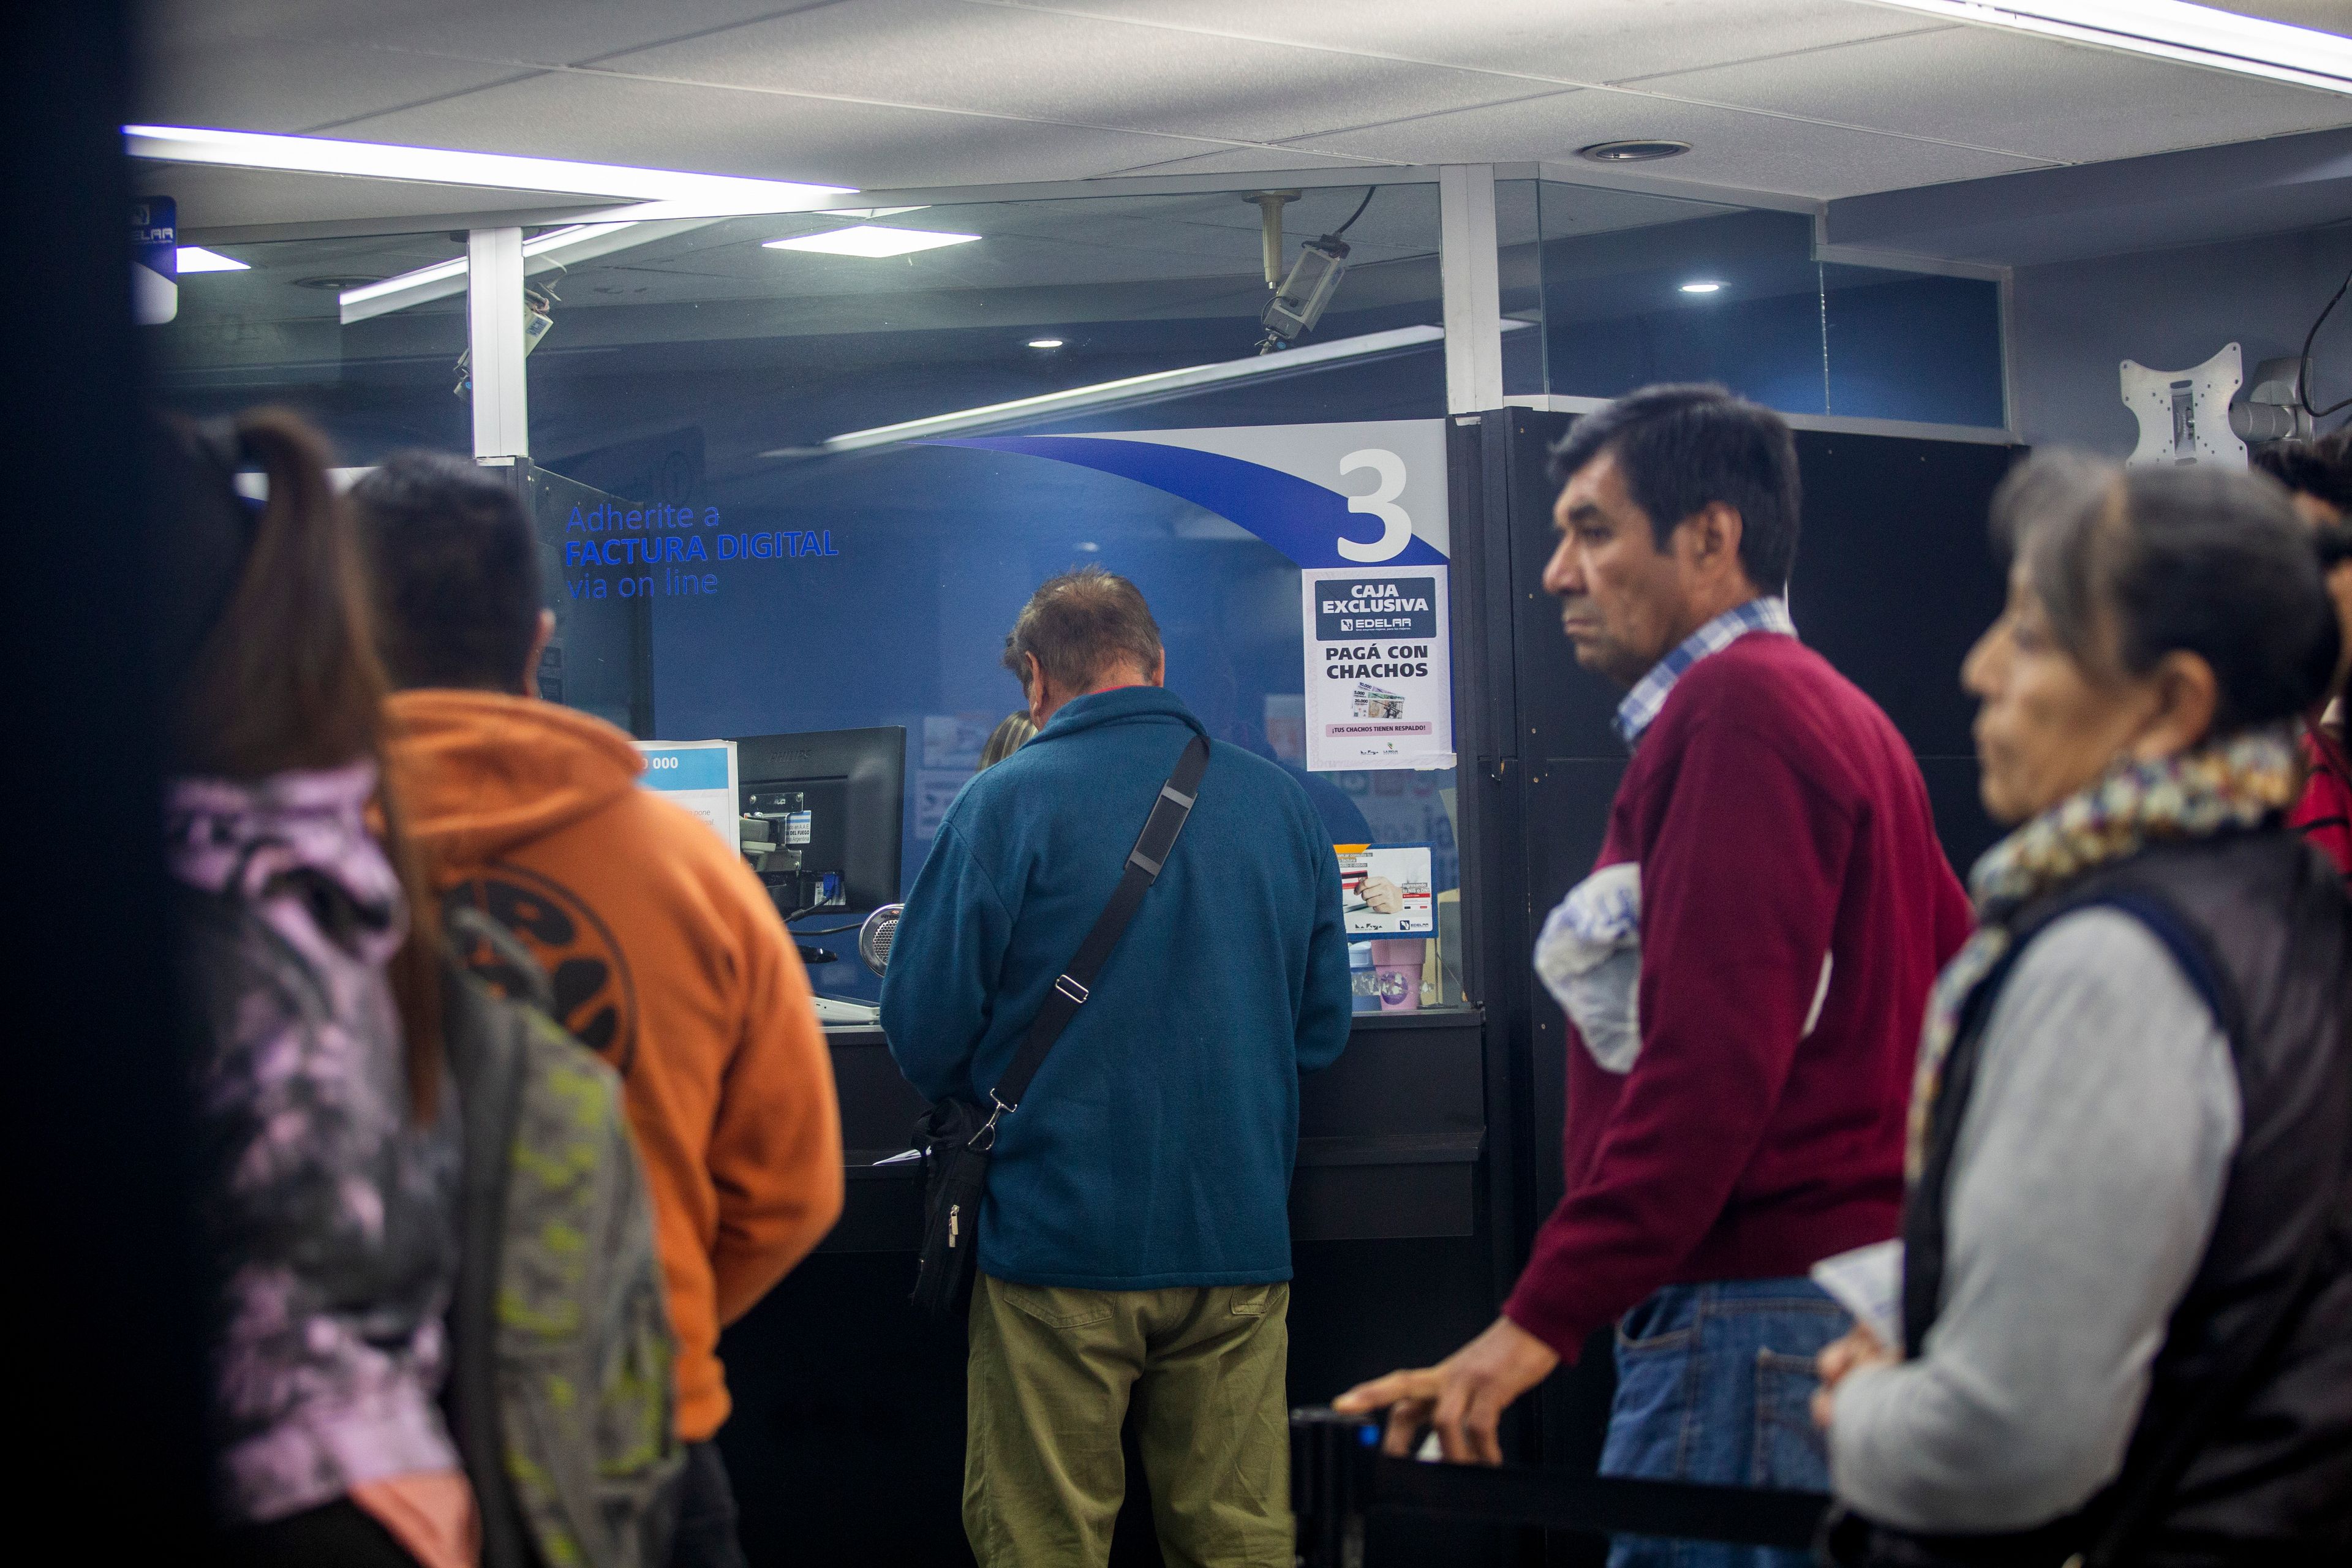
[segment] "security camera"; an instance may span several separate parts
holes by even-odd
[[[552,327],[552,307],[560,301],[551,287],[526,286],[524,292],[526,313],[524,326],[524,355],[527,359]],[[461,400],[470,402],[472,384],[469,348],[460,353],[455,367],[458,379],[452,392]]]
[[[2280,357],[2260,362],[2254,371],[2252,386],[2243,402],[2232,405],[2228,413],[2231,432],[2248,443],[2266,443],[2284,439],[2311,439],[2315,424],[2302,399],[2303,361],[2295,357]]]
[[[1302,247],[1301,254],[1260,318],[1269,335],[1264,346],[1270,349],[1277,340],[1285,345],[1313,331],[1335,292],[1346,268],[1349,247],[1334,236],[1326,236]]]

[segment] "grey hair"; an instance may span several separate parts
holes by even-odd
[[[2169,652],[2194,652],[2212,668],[2220,689],[2213,731],[2225,734],[2304,714],[2327,692],[2336,663],[2341,634],[2313,539],[2277,484],[2263,477],[2205,467],[2124,468],[2081,452],[2059,449],[2027,458],[2002,482],[1992,502],[1995,547],[2020,563],[2064,651],[2092,671],[2145,676]]]

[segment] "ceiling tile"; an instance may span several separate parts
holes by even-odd
[[[1387,165],[1389,161],[1326,154],[1290,146],[1262,149],[1234,149],[1162,161],[1116,171],[1122,175],[1163,175],[1247,174],[1311,170],[1322,177],[1343,182],[1349,168]]]
[[[177,44],[157,39],[143,63],[135,112],[141,123],[207,127],[283,133],[305,132],[362,114],[384,111],[517,77],[521,68],[349,45],[255,40],[217,36]]]
[[[1118,17],[1180,28],[1582,83],[1615,81],[1653,72],[1738,60],[1947,26],[1933,18],[1848,0],[1478,0],[1474,5],[1415,0],[965,0],[966,4]]]
[[[1965,27],[1924,35],[1862,43],[1774,62],[1681,73],[1653,79],[1644,87],[1683,97],[1828,120],[2061,161],[2097,161],[2352,124],[2352,98],[1994,28]]]
[[[1161,158],[1215,149],[1198,142],[908,109],[658,82],[567,70],[355,123],[340,132],[354,138],[876,188],[1083,178]]]
[[[2214,8],[2312,29],[2352,37],[2352,8],[2342,0],[2199,0]]]
[[[827,95],[1010,115],[1042,121],[1248,142],[1275,141],[1372,120],[1472,106],[1529,94],[1536,88],[1512,79],[956,0],[857,0],[606,59],[604,69],[750,89]]]
[[[509,62],[574,63],[810,5],[828,0],[663,0],[657,5],[596,0],[150,0],[142,17],[147,37],[168,42],[257,38],[329,44],[362,44]]]
[[[1570,90],[1538,99],[1302,139],[1299,145],[1421,164],[1567,159],[1580,147],[1600,141],[1635,138],[1674,139],[1692,142],[1693,152],[1642,172],[1676,180],[1823,198],[2011,172],[2042,165],[2029,159],[1791,120],[1679,102],[1614,89]]]

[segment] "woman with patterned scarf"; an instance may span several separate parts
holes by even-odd
[[[2014,559],[2007,608],[1967,658],[1986,806],[2015,829],[1973,869],[1979,930],[1939,978],[1923,1035],[1911,1118],[1897,1345],[1859,1331],[1823,1352],[1816,1416],[1828,1429],[1839,1512],[1827,1542],[1833,1562],[1897,1564],[2281,1565],[2352,1563],[2352,919],[2335,870],[2282,825],[2303,784],[2294,726],[2335,669],[2339,633],[2308,532],[2266,481],[2203,468],[2121,470],[2084,457],[2052,453],[2024,464],[1995,500],[1996,537]]]

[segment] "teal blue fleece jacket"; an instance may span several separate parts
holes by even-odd
[[[1337,861],[1305,790],[1274,763],[1230,745],[1215,744],[1192,816],[1166,867],[1019,1106],[1002,1124],[980,1234],[979,1267],[993,1277],[1024,1284],[1114,1289],[1274,1282],[1292,1274],[1286,1202],[1297,1143],[1298,1074],[1331,1064],[1349,1039],[1350,994]],[[882,1022],[900,1069],[926,1097],[985,1100],[1049,989],[1105,905],[1160,787],[1200,724],[1175,695],[1140,686],[1074,699],[1024,747],[967,784],[950,808],[906,904],[881,995]]]

